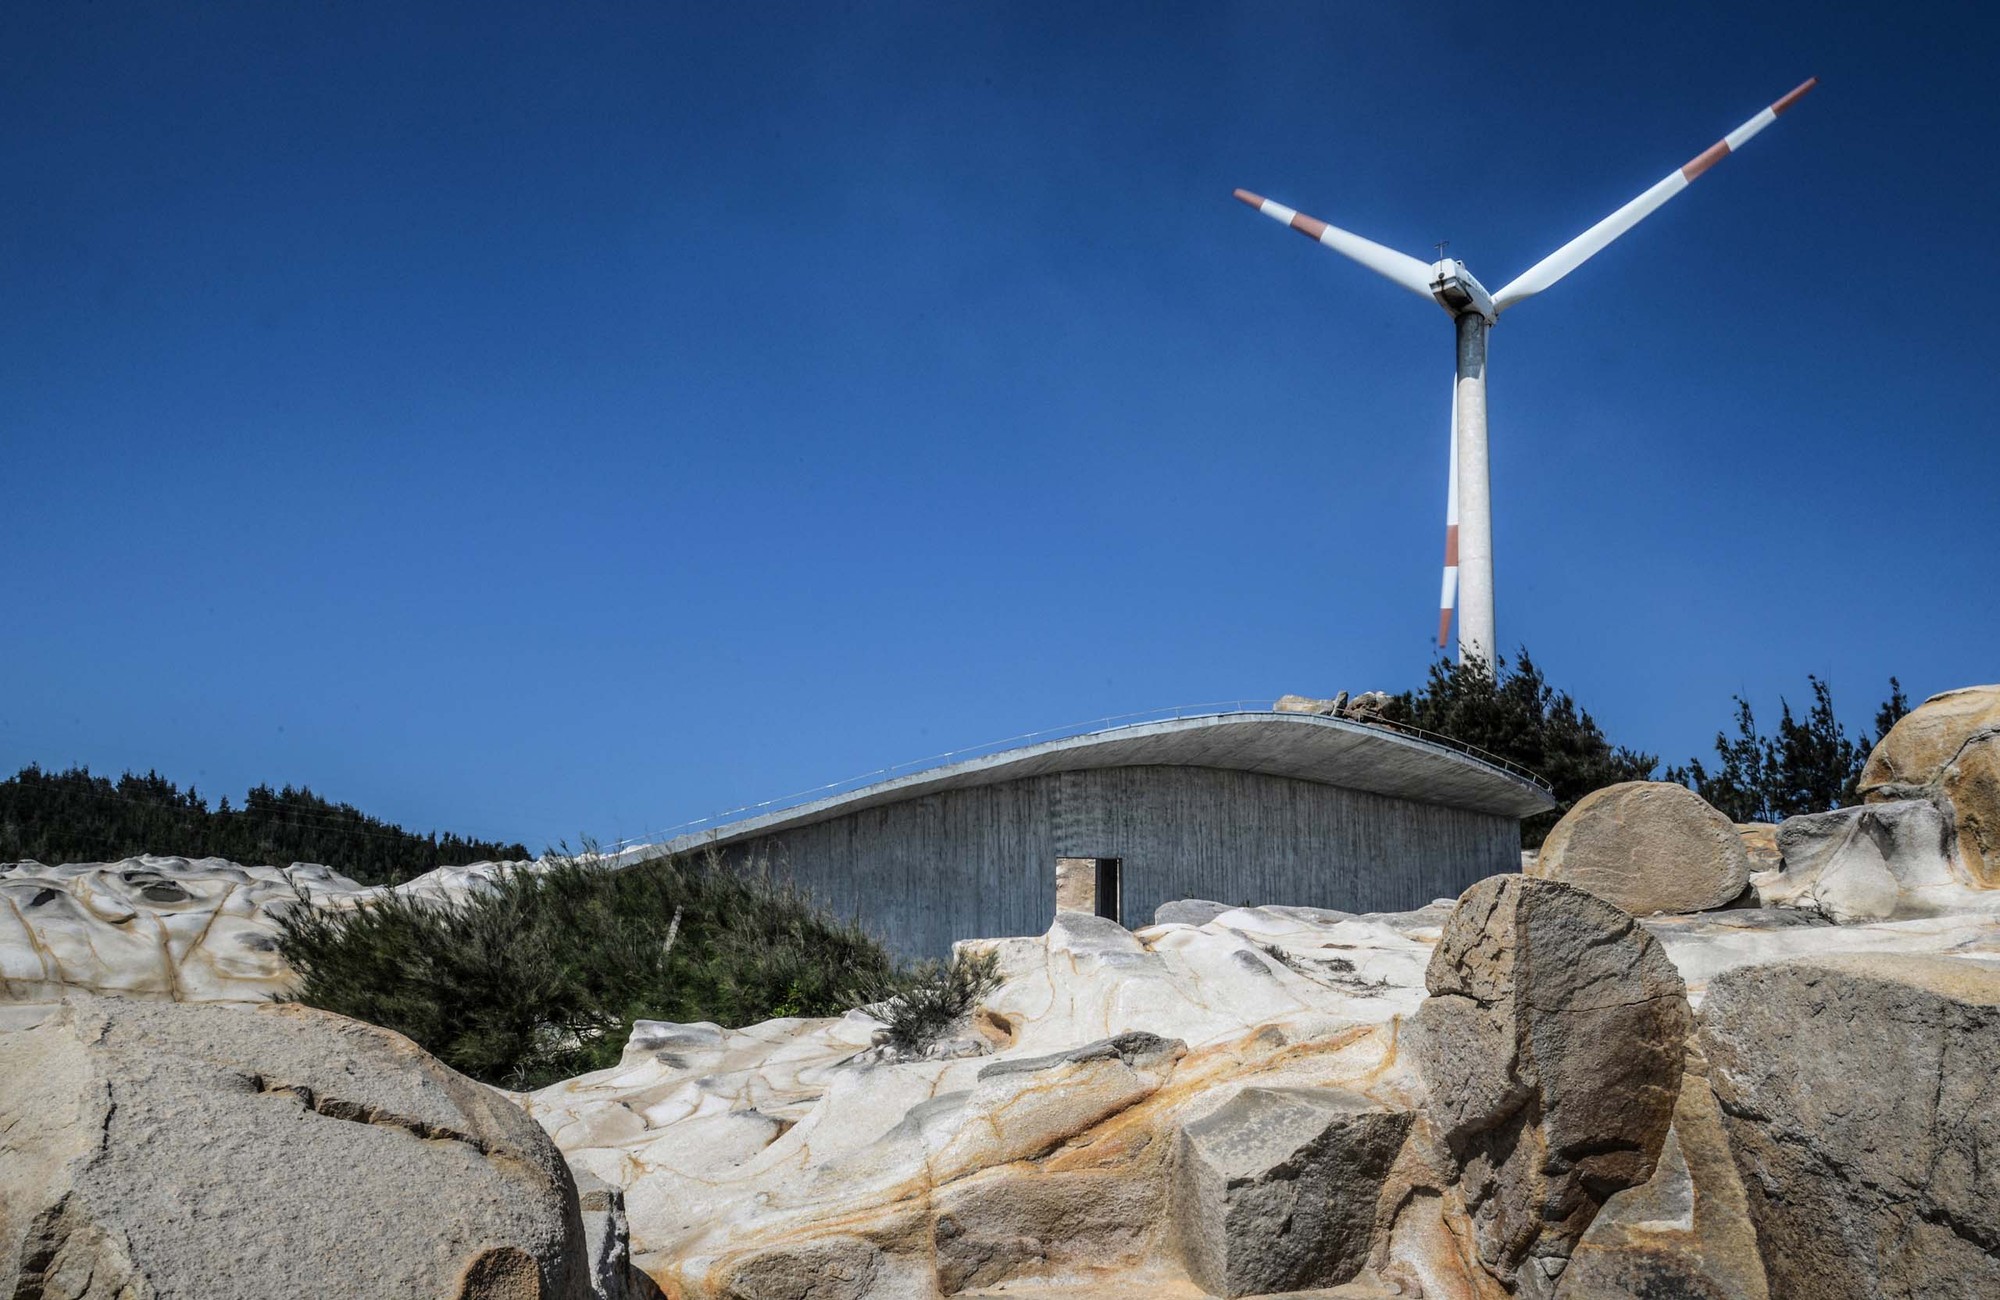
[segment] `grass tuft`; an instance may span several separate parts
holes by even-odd
[[[957,953],[948,965],[928,960],[858,994],[858,999],[872,1003],[867,1010],[886,1025],[886,1045],[903,1057],[919,1057],[961,1024],[982,999],[997,989],[1002,982],[996,952]]]

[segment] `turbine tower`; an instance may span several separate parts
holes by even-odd
[[[1459,662],[1478,657],[1492,663],[1495,637],[1486,386],[1487,333],[1503,311],[1557,283],[1774,121],[1818,83],[1812,77],[1689,161],[1491,295],[1460,261],[1444,259],[1429,264],[1249,192],[1236,189],[1237,199],[1392,281],[1443,306],[1456,324],[1456,375],[1453,393],[1451,479],[1448,494],[1446,551],[1438,646],[1446,645],[1456,595],[1458,599]]]

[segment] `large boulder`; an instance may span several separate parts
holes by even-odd
[[[2000,684],[1952,690],[1932,697],[1897,722],[1870,753],[1857,786],[1867,802],[1943,796],[1955,810],[1964,864],[1976,882],[1987,887],[2000,886]]]
[[[1673,1117],[1692,1020],[1681,979],[1660,944],[1625,912],[1571,885],[1501,875],[1477,883],[1463,895],[1445,927],[1426,973],[1427,998],[1415,1018],[1417,1063],[1428,1094],[1427,1115],[1450,1153],[1484,1268],[1523,1295],[1548,1296],[1582,1234],[1608,1196],[1651,1178]]]
[[[200,1296],[207,1300],[257,1300],[308,1293],[349,1297],[454,1297],[458,1300],[566,1300],[591,1294],[576,1192],[563,1158],[533,1120],[499,1094],[452,1071],[397,1034],[298,1005],[239,1007],[85,998],[48,1010],[36,1025],[0,1037],[0,1294],[24,1297]]]
[[[1713,980],[1702,1009],[1701,1040],[1775,1296],[1885,1300],[1918,1296],[1969,1299],[2000,1295],[2000,1106],[1993,1101],[1994,1062],[2000,1059],[2000,969],[1955,958],[1852,954],[1737,969]]]
[[[1578,801],[1550,832],[1529,875],[1577,886],[1635,915],[1694,912],[1725,906],[1742,894],[1749,880],[1751,858],[1731,821],[1687,788],[1672,782],[1625,782],[1595,791]]]
[[[1950,812],[1925,798],[1858,805],[1788,818],[1779,826],[1777,837],[1783,864],[1781,872],[1759,875],[1756,884],[1763,905],[1810,908],[1842,924],[1883,920],[1899,914],[1932,913],[1948,909],[1963,888],[1956,860],[1956,837]]]
[[[1651,1180],[1611,1196],[1585,1233],[1561,1278],[1557,1300],[1604,1300],[1608,1297],[1649,1297],[1655,1300],[1767,1300],[1769,1293],[1762,1257],[1747,1215],[1747,1201],[1709,1083],[1707,1064],[1698,1047],[1691,1046],[1671,1129]]]
[[[1176,1230],[1191,1277],[1210,1293],[1234,1297],[1326,1287],[1351,1280],[1369,1259],[1378,1201],[1386,1178],[1410,1127],[1413,1115],[1341,1088],[1245,1087],[1216,1110],[1182,1127],[1177,1154],[1174,1205]]]

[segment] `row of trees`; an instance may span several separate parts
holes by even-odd
[[[1523,766],[1549,781],[1558,809],[1523,823],[1523,845],[1537,847],[1560,816],[1590,791],[1624,781],[1652,779],[1659,766],[1658,756],[1611,743],[1595,720],[1567,693],[1553,688],[1525,649],[1511,663],[1501,656],[1496,668],[1476,659],[1463,664],[1435,661],[1423,686],[1393,698],[1386,719],[1448,736]],[[1781,697],[1781,716],[1775,733],[1761,733],[1748,700],[1734,696],[1736,733],[1717,732],[1713,770],[1699,758],[1665,768],[1663,779],[1685,784],[1735,821],[1774,821],[1800,813],[1822,811],[1856,801],[1855,787],[1869,751],[1910,707],[1898,680],[1890,678],[1890,695],[1876,711],[1873,732],[1850,733],[1835,716],[1829,684],[1809,674],[1810,707],[1802,720]]]
[[[124,775],[114,782],[83,767],[52,773],[32,764],[0,784],[0,862],[30,859],[50,863],[114,860],[143,853],[225,858],[242,863],[314,862],[329,866],[365,884],[398,883],[442,864],[529,857],[526,846],[434,833],[418,834],[367,815],[348,804],[329,801],[304,788],[255,786],[237,807],[225,795],[213,809],[193,786],[184,791],[155,772]]]
[[[1697,758],[1667,769],[1666,779],[1687,785],[1735,821],[1772,821],[1858,802],[1857,783],[1870,750],[1910,708],[1898,679],[1890,677],[1890,695],[1876,711],[1873,731],[1850,735],[1834,714],[1830,686],[1816,676],[1807,676],[1813,703],[1802,721],[1795,718],[1789,703],[1781,697],[1781,715],[1774,735],[1759,732],[1751,704],[1741,696],[1734,696],[1736,735],[1718,732],[1715,740],[1716,766],[1712,772]]]

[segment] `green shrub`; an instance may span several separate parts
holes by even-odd
[[[886,1024],[886,1044],[902,1056],[917,1056],[942,1039],[974,1009],[980,1000],[998,988],[1001,982],[996,952],[958,953],[948,965],[928,960],[886,981],[857,993],[854,1001],[869,1003],[868,1011]]]
[[[809,897],[763,867],[733,871],[712,855],[658,859],[618,870],[603,869],[588,853],[543,871],[506,873],[491,891],[444,903],[390,894],[347,911],[297,906],[280,919],[279,949],[298,975],[292,998],[403,1033],[461,1072],[499,1086],[525,1090],[615,1063],[636,1018],[745,1024],[781,1015],[835,1015],[852,1005],[851,989],[891,979],[894,968],[883,946],[855,926],[835,921]]]

